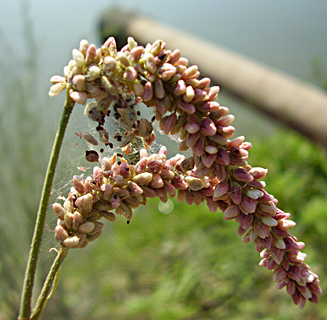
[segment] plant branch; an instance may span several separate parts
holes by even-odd
[[[38,257],[42,239],[48,203],[56,168],[59,157],[61,147],[68,122],[74,106],[74,103],[69,96],[69,88],[67,88],[67,94],[65,103],[60,122],[53,146],[43,186],[42,194],[39,205],[36,222],[27,265],[25,273],[24,283],[21,298],[20,311],[18,320],[26,320],[30,318],[32,293],[35,277],[35,273],[37,265]]]
[[[58,278],[59,273],[59,269],[62,263],[67,255],[69,249],[65,247],[61,247],[60,251],[58,252],[57,256],[52,265],[42,289],[37,301],[35,308],[30,318],[30,320],[38,320],[47,302],[50,298],[54,291]]]

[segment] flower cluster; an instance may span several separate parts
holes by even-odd
[[[181,198],[181,195],[190,199],[198,204],[206,200],[209,207],[214,212],[217,208],[214,204],[213,197],[216,180],[210,181],[208,177],[197,178],[192,170],[187,170],[190,160],[179,154],[170,159],[166,160],[167,148],[161,147],[159,153],[149,155],[145,149],[140,150],[140,159],[136,165],[131,164],[114,154],[111,158],[104,157],[101,161],[101,168],[96,166],[93,170],[93,177],[82,178],[77,176],[73,177],[73,185],[63,206],[58,203],[53,204],[53,208],[58,219],[55,231],[57,240],[68,248],[82,248],[102,234],[103,224],[98,221],[103,217],[111,221],[115,221],[115,214],[123,214],[129,221],[132,217],[133,209],[142,204],[146,204],[148,198],[158,197],[164,202],[168,201],[168,196],[174,197],[177,189]]]
[[[80,49],[73,50],[73,58],[64,70],[65,77],[53,76],[51,80],[53,84],[49,94],[53,97],[67,87],[72,100],[85,105],[88,99],[95,99],[85,107],[85,115],[99,123],[97,130],[102,132],[105,118],[110,115],[111,106],[125,133],[120,139],[122,148],[127,151],[136,136],[142,137],[145,149],[156,139],[151,122],[146,119],[138,119],[138,114],[134,110],[135,105],[141,102],[155,109],[155,118],[165,135],[179,135],[179,150],[184,151],[190,148],[193,154],[189,159],[179,154],[167,161],[164,147],[158,154],[148,155],[144,148],[140,153],[140,161],[134,166],[122,157],[102,158],[102,169],[95,166],[93,176],[84,180],[74,176],[74,185],[64,205],[54,204],[54,211],[59,218],[55,236],[66,247],[83,247],[101,234],[102,224],[98,221],[102,216],[112,221],[115,217],[111,210],[131,220],[133,208],[146,203],[146,197],[158,197],[164,202],[178,191],[178,200],[196,204],[205,200],[212,213],[220,209],[226,220],[234,219],[239,223],[238,234],[243,236],[243,242],[253,241],[262,258],[260,265],[274,271],[274,278],[279,289],[285,287],[295,303],[302,308],[307,300],[317,303],[321,291],[318,278],[304,262],[306,255],[301,251],[305,245],[288,231],[296,224],[289,219],[290,215],[277,208],[277,200],[266,192],[264,178],[268,170],[248,165],[248,154],[251,144],[242,136],[231,139],[235,130],[231,124],[234,119],[227,108],[215,101],[219,90],[217,86],[210,87],[210,78],[200,78],[197,65],[189,66],[188,60],[180,55],[180,50],[169,51],[163,41],[157,41],[144,47],[138,46],[134,39],[129,38],[127,45],[118,52],[113,38],[109,38],[101,48],[97,49],[85,40],[81,40]]]

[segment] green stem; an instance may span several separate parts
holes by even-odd
[[[74,102],[70,98],[68,93],[70,88],[67,88],[67,94],[64,108],[52,150],[43,186],[42,194],[39,205],[36,222],[27,265],[25,273],[24,283],[21,297],[20,312],[17,320],[27,320],[30,318],[32,293],[34,282],[36,269],[40,247],[41,244],[47,209],[49,199],[53,180],[65,131],[74,106]]]
[[[46,279],[44,283],[43,287],[36,303],[36,305],[30,318],[30,320],[38,320],[41,315],[44,308],[47,302],[50,298],[55,288],[59,273],[59,269],[62,263],[67,255],[68,251],[68,248],[62,247],[58,253],[56,258],[53,263]],[[51,289],[51,293],[49,295],[49,293]]]

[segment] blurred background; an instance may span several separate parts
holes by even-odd
[[[79,41],[84,38],[97,45],[101,44],[100,22],[106,14],[118,6],[174,27],[282,71],[324,90],[327,80],[327,2],[323,0],[310,1],[298,0],[263,2],[258,0],[180,1],[120,1],[100,0],[91,2],[84,0],[75,1],[5,0],[0,3],[0,174],[1,178],[0,261],[0,319],[16,319],[24,272],[43,180],[50,151],[64,101],[64,95],[53,99],[48,98],[49,78],[55,74],[60,74],[71,57],[71,50],[79,46]],[[58,286],[44,313],[43,319],[250,319],[305,319],[322,320],[327,318],[326,294],[320,297],[320,305],[307,304],[304,310],[298,310],[284,290],[276,291],[271,272],[258,266],[259,258],[252,244],[243,244],[237,234],[236,223],[223,221],[221,213],[212,214],[203,206],[179,205],[173,198],[174,208],[168,215],[159,211],[157,199],[137,211],[129,226],[122,218],[113,224],[106,223],[103,236],[83,250],[72,250],[62,268]],[[326,292],[327,238],[327,157],[325,149],[256,110],[250,105],[221,90],[218,102],[228,106],[236,118],[237,134],[245,135],[254,146],[250,154],[250,165],[268,167],[267,191],[274,194],[283,210],[290,213],[298,225],[293,230],[297,237],[306,242],[307,263],[320,275],[322,287]],[[77,166],[88,166],[83,159],[84,146],[74,134],[88,125],[83,116],[83,109],[77,105],[71,120],[54,185],[52,204],[58,195],[65,195]],[[41,264],[38,270],[37,286],[40,286],[54,257],[54,253],[47,252],[54,246],[53,231],[56,221],[50,208],[41,255]]]

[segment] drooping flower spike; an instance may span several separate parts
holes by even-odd
[[[148,155],[145,149],[140,150],[140,158],[136,165],[127,162],[123,155],[101,159],[101,168],[95,166],[92,177],[84,179],[75,176],[71,190],[63,206],[54,203],[54,210],[59,219],[56,229],[56,239],[64,246],[71,248],[82,248],[101,234],[103,224],[98,221],[102,216],[113,222],[116,214],[124,214],[128,220],[132,218],[133,209],[146,202],[146,198],[159,197],[163,202],[167,201],[167,196],[174,197],[176,192],[178,200],[196,204],[205,201],[212,212],[222,211],[226,220],[234,219],[239,223],[238,234],[243,237],[243,242],[253,241],[262,259],[260,264],[273,271],[278,290],[284,287],[295,303],[303,308],[307,300],[316,303],[321,292],[318,276],[304,262],[306,255],[301,252],[305,245],[288,231],[296,224],[289,219],[290,215],[277,208],[277,200],[265,190],[264,178],[268,170],[248,165],[248,154],[251,144],[242,136],[232,139],[235,129],[231,124],[234,120],[227,107],[220,106],[216,100],[219,90],[217,86],[210,87],[210,78],[201,78],[197,65],[189,66],[188,60],[180,55],[180,50],[169,51],[163,41],[157,41],[144,47],[138,45],[133,38],[128,38],[128,44],[117,52],[115,40],[111,37],[98,49],[85,40],[81,41],[79,50],[73,49],[73,58],[64,69],[64,77],[56,76],[51,78],[50,96],[55,96],[66,88],[72,100],[80,104],[86,104],[85,114],[98,124],[97,128],[102,142],[110,146],[109,136],[103,126],[107,117],[114,116],[125,131],[123,136],[117,134],[113,137],[119,141],[123,152],[129,154],[135,137],[141,137],[144,147],[149,148],[155,139],[151,120],[140,118],[133,106],[141,102],[155,110],[155,116],[161,130],[167,135],[179,135],[179,150],[191,149],[193,155],[189,158],[179,155],[167,160],[164,146],[157,154]],[[89,135],[84,135],[85,139],[96,144]],[[88,99],[94,99],[88,105]]]

